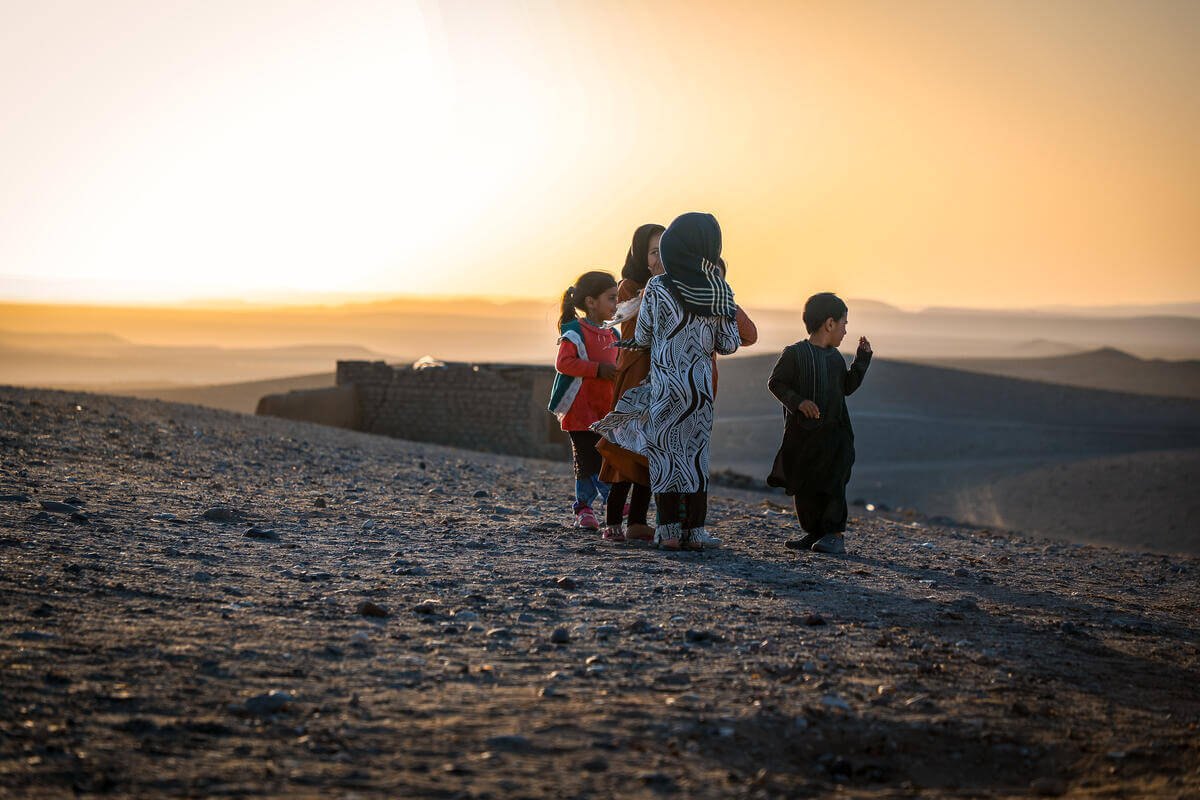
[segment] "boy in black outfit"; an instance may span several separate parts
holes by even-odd
[[[784,488],[794,499],[797,517],[806,534],[802,539],[788,541],[785,546],[825,553],[845,553],[844,533],[848,514],[845,491],[855,458],[854,437],[844,398],[860,387],[873,354],[868,339],[860,338],[856,356],[848,370],[838,348],[846,334],[848,306],[833,293],[821,293],[808,298],[802,315],[810,337],[784,349],[769,379],[768,388],[785,408],[785,433],[767,484]]]

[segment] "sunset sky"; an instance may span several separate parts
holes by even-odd
[[[940,303],[982,307],[1200,301],[1200,2],[1097,0],[897,0],[893,2],[602,2],[290,0],[0,0],[0,300],[143,302],[217,297],[284,298],[311,293],[473,295],[554,299],[582,270],[619,268],[634,227],[693,210],[712,211],[722,223],[731,281],[742,304],[782,306],[824,289],[916,307]]]

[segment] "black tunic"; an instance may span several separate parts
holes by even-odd
[[[785,419],[784,438],[767,481],[770,486],[784,487],[789,495],[844,494],[855,458],[853,432],[845,401],[861,384],[870,362],[871,354],[860,349],[848,370],[840,352],[835,347],[819,347],[806,340],[784,349],[769,379],[768,388],[784,407]],[[796,410],[805,399],[814,401],[820,410],[820,419],[810,419]]]

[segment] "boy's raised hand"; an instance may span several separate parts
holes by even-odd
[[[860,338],[858,347],[858,351],[866,353],[872,353],[872,349],[869,340],[864,336]]]
[[[811,400],[806,399],[800,403],[797,409],[798,412],[808,418],[813,419],[820,419],[820,414],[819,407]]]
[[[598,367],[598,372],[597,377],[603,380],[613,380],[616,374],[617,370],[616,366],[605,362],[601,362]]]

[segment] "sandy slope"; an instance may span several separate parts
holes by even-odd
[[[477,454],[161,402],[3,388],[0,401],[0,796],[566,797],[1025,797],[1034,795],[1176,797],[1200,793],[1197,597],[1200,559],[1145,556],[871,515],[855,518],[848,556],[829,558],[785,549],[795,525],[763,495],[735,492],[713,498],[713,529],[730,547],[702,554],[666,554],[631,546],[609,546],[567,527],[568,465]],[[39,510],[39,501],[72,501],[78,516]],[[367,618],[357,612],[364,600],[387,608],[388,617]],[[206,520],[204,510],[220,505],[237,512],[229,521]]]

